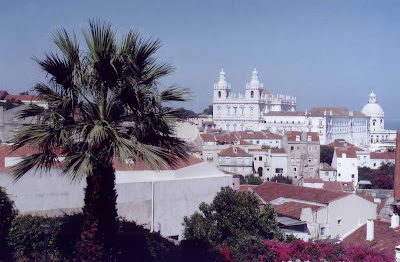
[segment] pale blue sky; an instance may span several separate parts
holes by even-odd
[[[400,120],[399,102],[400,98],[400,1],[320,1],[204,1],[20,1],[3,1],[0,15],[2,39],[0,43],[0,89],[15,93],[32,88],[34,83],[42,81],[44,77],[31,57],[42,57],[45,51],[56,50],[51,40],[51,33],[56,28],[63,27],[80,35],[82,27],[93,17],[110,21],[123,34],[130,28],[139,29],[146,36],[160,37],[165,45],[158,55],[160,59],[167,60],[176,66],[176,73],[164,81],[165,86],[172,83],[193,89],[194,99],[184,106],[198,112],[212,103],[213,84],[217,82],[219,72],[222,65],[234,92],[244,92],[246,82],[250,81],[252,69],[257,66],[260,80],[269,92],[297,96],[298,110],[319,106],[347,107],[352,110],[360,111],[367,100],[372,88],[377,95],[378,103],[384,108],[386,120]]]

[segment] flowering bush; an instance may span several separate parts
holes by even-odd
[[[338,244],[332,244],[321,242],[307,242],[296,240],[289,244],[281,242],[264,240],[263,241],[265,248],[275,254],[275,261],[318,261],[322,260],[331,261],[359,261],[390,262],[394,261],[394,256],[380,252],[374,249],[367,249],[360,246],[349,246]]]

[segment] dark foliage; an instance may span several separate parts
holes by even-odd
[[[182,107],[177,109],[176,110],[181,114],[182,118],[197,118],[198,116],[198,114],[191,110],[188,110]]]
[[[247,184],[252,185],[259,185],[263,183],[263,182],[262,178],[258,177],[259,176],[250,175],[247,179]]]
[[[392,178],[394,178],[395,166],[396,165],[390,162],[388,163],[382,162],[380,168],[379,166],[379,170],[384,172],[390,176]]]
[[[320,163],[328,163],[330,165],[332,164],[332,160],[334,152],[334,148],[329,146],[321,145],[320,148]]]
[[[8,110],[21,105],[24,104],[21,101],[14,98],[10,99],[9,99],[4,102],[0,102],[0,106],[3,106],[4,108],[4,110]]]
[[[367,167],[358,167],[359,180],[364,180],[371,181],[371,175],[373,171],[371,168]]]
[[[189,217],[185,217],[183,225],[185,226],[184,234],[185,239],[195,241],[211,247],[228,246],[233,246],[242,236],[257,237],[263,239],[279,239],[283,240],[283,235],[279,228],[276,219],[276,213],[272,206],[269,205],[261,209],[259,207],[259,199],[252,193],[245,193],[237,192],[229,187],[224,187],[216,196],[211,204],[202,203],[199,207],[200,211]]]
[[[279,183],[292,184],[293,182],[293,181],[290,177],[286,176],[273,176],[270,180],[270,182],[275,182]]]
[[[213,105],[210,105],[208,108],[204,109],[203,114],[212,115],[213,115]]]
[[[371,183],[373,188],[384,189],[393,189],[393,178],[389,176],[386,172],[382,171],[376,171],[371,174]]]
[[[4,188],[0,186],[0,261],[7,261],[12,256],[11,249],[8,244],[8,236],[12,223],[13,219],[16,217],[18,212],[15,208],[14,203],[9,197]]]

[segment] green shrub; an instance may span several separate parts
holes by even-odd
[[[263,183],[263,182],[262,178],[252,175],[250,176],[249,176],[247,180],[247,184],[252,185],[259,185]]]
[[[273,176],[270,180],[270,182],[275,182],[279,183],[292,184],[293,182],[293,181],[290,177],[286,176]]]
[[[12,251],[8,244],[8,236],[13,220],[16,216],[18,212],[15,208],[14,203],[9,197],[4,188],[0,186],[0,261],[8,261],[11,256]]]

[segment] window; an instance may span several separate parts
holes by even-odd
[[[297,150],[300,150],[300,148],[301,147],[297,146]]]
[[[376,163],[374,163],[373,166],[376,167]]]
[[[325,227],[321,227],[321,232],[320,230],[321,236],[325,236]]]
[[[259,156],[259,161],[262,161],[262,156]]]
[[[254,156],[254,160],[257,160],[256,156],[255,158]]]
[[[308,158],[308,162],[311,163],[312,161],[312,159],[310,158]]]
[[[341,226],[342,224],[342,219],[338,219],[337,222],[338,226]]]
[[[300,141],[300,136],[296,135],[296,141]]]
[[[296,158],[296,162],[300,163],[298,162],[300,162],[300,158]]]
[[[341,163],[338,163],[338,167],[341,167]]]
[[[294,172],[297,172],[297,168],[295,166],[293,169]]]
[[[312,141],[311,136],[308,136],[307,139],[307,141]]]
[[[351,178],[355,178],[355,175],[354,174],[350,175],[353,177]]]
[[[255,97],[254,96],[254,92],[252,90],[251,92],[251,98]]]
[[[295,150],[294,149],[293,145],[292,147],[291,145],[291,151]]]
[[[290,162],[293,163],[294,163],[294,158],[291,158]]]
[[[297,179],[297,176],[294,176],[295,179]]]
[[[338,176],[340,177],[341,175],[339,172]]]
[[[317,158],[314,158],[314,162],[317,163]]]
[[[219,91],[218,94],[218,98],[221,98],[221,91]]]
[[[282,174],[283,172],[283,168],[276,168],[275,171],[276,174]]]
[[[310,172],[313,172],[314,170],[314,168],[312,167],[310,167]]]

